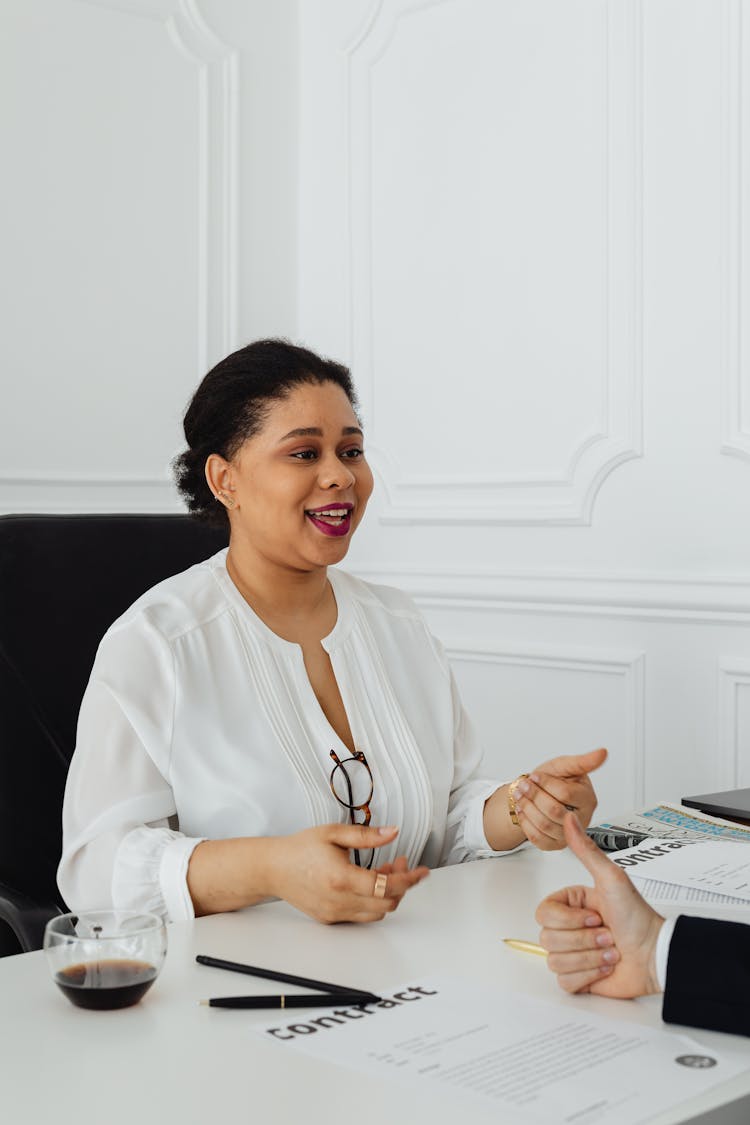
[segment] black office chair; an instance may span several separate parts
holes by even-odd
[[[13,515],[0,517],[0,956],[40,948],[47,919],[67,909],[57,890],[55,875],[61,852],[61,811],[65,780],[74,747],[78,711],[99,642],[111,623],[148,588],[216,552],[227,544],[228,534],[183,515]]]

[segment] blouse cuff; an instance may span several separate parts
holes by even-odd
[[[669,948],[675,925],[676,918],[664,920],[658,935],[655,950],[655,969],[658,983],[662,993],[666,985],[667,968]]]
[[[177,835],[163,850],[159,867],[159,877],[167,918],[171,921],[180,921],[191,920],[195,917],[193,904],[187,885],[187,872],[190,859],[195,848],[205,838],[193,838]]]
[[[194,918],[194,910],[187,886],[187,869],[193,850],[205,838],[191,838],[166,827],[142,825],[130,831],[121,841],[116,854],[112,879],[112,900],[116,908],[141,910],[157,913],[168,921],[190,920]]]

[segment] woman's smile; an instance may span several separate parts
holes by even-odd
[[[305,514],[315,528],[327,536],[344,536],[350,532],[352,523],[351,514],[355,505],[349,503],[336,503],[313,509],[307,509]]]

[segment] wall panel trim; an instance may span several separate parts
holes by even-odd
[[[723,266],[722,271],[722,370],[723,380],[721,453],[750,460],[750,372],[747,377],[747,388],[743,394],[743,367],[747,361],[744,353],[746,316],[744,286],[747,269],[743,239],[745,223],[745,194],[743,190],[744,132],[743,18],[745,14],[743,0],[723,0],[722,73],[722,121],[723,125],[721,169]]]
[[[628,721],[626,757],[630,767],[631,791],[629,795],[623,794],[623,806],[642,807],[645,803],[645,654],[641,652],[594,650],[583,649],[572,651],[546,646],[530,648],[488,648],[471,645],[453,644],[445,646],[450,662],[479,662],[497,665],[591,674],[602,674],[618,676],[624,678],[625,704]]]
[[[675,573],[624,575],[600,573],[543,572],[431,572],[412,570],[377,570],[354,565],[350,569],[367,581],[392,585],[405,590],[422,606],[457,610],[492,611],[546,615],[603,616],[675,622],[750,625],[750,580],[745,576]]]
[[[739,726],[738,705],[738,695],[741,688],[750,689],[750,659],[733,656],[720,659],[718,692],[719,702],[719,761],[723,775],[716,781],[716,788],[733,788],[750,785],[750,769],[747,764],[747,743],[742,744]]]
[[[375,407],[367,441],[370,457],[382,480],[385,503],[378,519],[385,524],[590,525],[594,503],[604,481],[617,466],[642,455],[643,410],[642,387],[642,221],[643,203],[642,0],[623,5],[614,0],[605,0],[606,112],[605,164],[607,249],[602,267],[607,291],[605,336],[607,341],[602,363],[602,415],[594,432],[580,435],[569,461],[553,476],[532,473],[467,479],[436,473],[409,475],[381,442]],[[375,404],[377,384],[374,360],[372,210],[372,70],[390,47],[404,16],[414,17],[449,0],[380,0],[368,13],[362,29],[347,47],[347,129],[349,280],[349,356]]]
[[[204,21],[195,0],[83,0],[90,6],[107,8],[126,16],[150,19],[163,24],[171,44],[198,69],[198,153],[199,201],[195,227],[198,250],[198,342],[195,373],[199,380],[215,362],[236,347],[238,330],[238,266],[239,52],[223,43]],[[3,509],[29,512],[172,511],[182,507],[167,476],[131,473],[86,475],[61,471],[37,474],[20,469],[0,471]]]

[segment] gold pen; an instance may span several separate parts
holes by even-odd
[[[540,945],[526,940],[508,938],[503,938],[504,943],[513,949],[546,957],[548,952]]]

